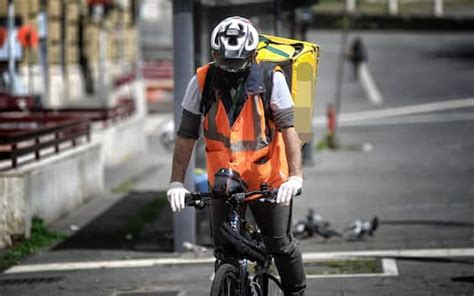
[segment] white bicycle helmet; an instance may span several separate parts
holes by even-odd
[[[239,72],[245,69],[251,64],[254,53],[256,51],[259,40],[258,33],[249,20],[236,16],[223,19],[214,29],[211,36],[211,48],[214,54],[216,65],[222,69],[229,72]]]

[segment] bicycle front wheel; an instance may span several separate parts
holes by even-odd
[[[238,272],[235,266],[231,264],[225,263],[218,267],[214,279],[212,283],[211,289],[210,296],[239,296],[239,289]]]
[[[283,296],[284,294],[282,290],[280,281],[274,276],[270,274],[266,273],[263,274],[259,275],[257,275],[254,279],[254,283],[256,283],[257,284],[253,287],[258,286],[257,291],[258,291],[257,295],[260,296]]]

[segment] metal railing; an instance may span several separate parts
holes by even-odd
[[[110,124],[115,123],[129,117],[135,112],[135,102],[131,99],[124,99],[119,102],[116,106],[110,107],[95,107],[73,108],[45,109],[45,108],[36,110],[35,113],[53,114],[62,114],[73,117],[87,119],[93,122],[101,122],[105,128]]]
[[[39,108],[41,105],[38,99],[30,95],[17,95],[13,96],[5,92],[0,92],[0,111],[5,110],[13,110],[18,111],[26,109],[30,109]]]
[[[55,115],[63,115],[71,117],[82,118],[95,122],[102,122],[104,127],[108,127],[109,123],[113,123],[131,116],[135,111],[135,103],[133,99],[126,98],[119,100],[116,106],[108,107],[89,107],[47,108],[43,108],[39,102],[32,96],[12,96],[5,93],[0,93],[0,114],[4,113],[19,112],[27,112],[32,115],[41,117],[46,114]]]
[[[0,162],[6,161],[10,161],[10,166],[3,167],[1,170],[16,168],[19,166],[30,162],[31,160],[19,162],[20,157],[34,156],[34,160],[39,160],[47,156],[44,151],[49,150],[54,152],[48,154],[48,156],[57,154],[65,148],[60,146],[65,143],[70,143],[70,147],[74,147],[80,143],[90,141],[90,120],[86,119],[79,119],[75,117],[60,115],[44,114],[31,114],[3,113],[0,117]]]

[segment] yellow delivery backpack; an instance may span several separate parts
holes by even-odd
[[[283,72],[291,92],[294,103],[294,108],[295,128],[302,142],[310,142],[313,136],[312,122],[314,99],[317,77],[317,73],[320,51],[319,45],[308,42],[266,35],[260,35],[260,39],[257,50],[257,61],[264,69],[264,79],[266,85],[271,85],[274,67],[279,67]]]

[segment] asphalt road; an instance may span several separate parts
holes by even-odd
[[[337,136],[343,148],[337,151],[319,151],[314,154],[315,166],[305,168],[305,181],[304,196],[295,202],[294,219],[301,219],[310,207],[328,220],[335,229],[342,230],[356,219],[369,219],[377,215],[382,223],[374,236],[361,241],[349,242],[341,238],[325,240],[314,238],[301,241],[303,252],[371,250],[454,248],[474,248],[474,120],[471,108],[445,109],[417,114],[358,121],[357,125],[347,122],[338,129]],[[361,33],[369,54],[369,68],[373,78],[384,98],[384,103],[379,106],[371,105],[359,83],[353,81],[350,69],[347,64],[342,95],[342,113],[382,109],[470,98],[474,98],[474,37],[470,34],[434,33],[425,34],[391,33]],[[137,268],[104,269],[0,275],[0,280],[9,278],[56,277],[56,282],[45,284],[0,285],[0,295],[31,295],[34,288],[34,295],[113,295],[119,291],[147,290],[151,291],[184,290],[190,295],[207,295],[210,285],[209,277],[212,270],[212,264],[197,265],[165,265]],[[399,276],[384,277],[312,279],[308,280],[308,295],[473,295],[474,258],[446,258],[439,259],[419,258],[396,258]],[[308,36],[309,40],[317,41],[323,47],[317,94],[316,117],[324,114],[326,104],[334,99],[334,87],[340,36],[332,32],[312,31]],[[176,256],[164,253],[97,250],[89,251],[47,251],[28,259],[25,263],[58,262],[136,258],[156,258]],[[156,171],[156,178],[168,178],[167,167]],[[323,138],[324,126],[317,129],[316,139]],[[153,178],[148,177],[144,188],[148,191]],[[169,154],[160,152],[160,157],[169,159]]]
[[[474,119],[472,107],[372,120],[359,120],[356,125],[349,122],[338,128],[337,135],[342,147],[338,152],[321,151],[314,154],[316,166],[304,169],[306,177],[304,202],[296,202],[297,214],[309,207],[313,208],[337,228],[342,229],[356,219],[368,219],[377,215],[382,221],[383,226],[370,243],[351,243],[353,249],[448,247],[474,246],[474,181]],[[341,114],[372,110],[388,109],[440,102],[474,98],[474,37],[469,34],[452,34],[362,33],[350,33],[349,40],[355,36],[361,36],[367,48],[369,70],[384,99],[384,104],[377,106],[370,103],[361,85],[354,80],[351,65],[346,63],[341,105]],[[317,115],[324,115],[324,105],[333,101],[336,75],[335,67],[339,52],[340,35],[326,32],[311,32],[307,37],[322,46],[316,106]],[[306,240],[302,246],[324,250],[344,249],[348,246],[336,239],[323,244],[312,244]],[[468,116],[463,120],[451,120],[450,115],[461,113]],[[324,137],[324,125],[316,130],[316,139]],[[364,144],[372,151],[363,151]]]
[[[474,35],[469,33],[448,33],[444,32],[428,33],[380,32],[354,32],[350,31],[348,35],[348,46],[356,36],[362,37],[363,43],[367,49],[368,65],[373,78],[383,97],[385,102],[380,108],[404,106],[439,101],[473,97],[474,91]],[[336,34],[332,31],[310,31],[307,36],[309,41],[315,42],[321,46],[321,55],[316,100],[316,114],[320,115],[325,113],[326,104],[334,101],[337,63],[340,54],[341,34]],[[346,61],[344,71],[344,80],[341,99],[341,112],[349,112],[376,109],[367,99],[362,87],[353,78],[352,65]]]

